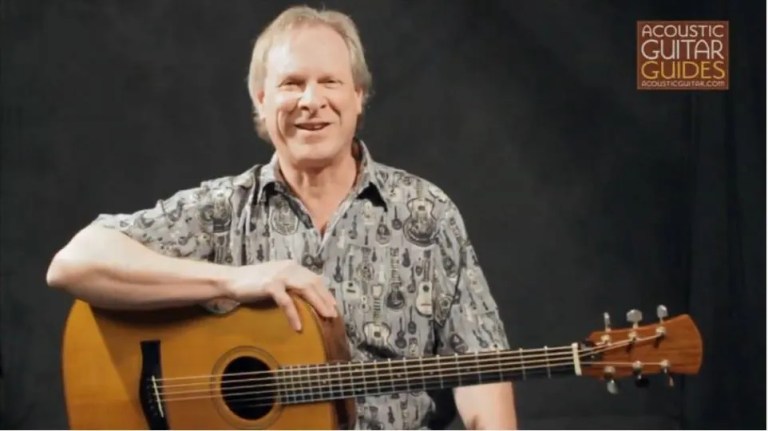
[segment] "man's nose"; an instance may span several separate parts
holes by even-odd
[[[317,86],[313,84],[310,84],[305,87],[304,91],[301,96],[298,103],[300,108],[307,109],[311,111],[314,111],[322,107],[324,102],[323,101],[322,96],[318,90]]]

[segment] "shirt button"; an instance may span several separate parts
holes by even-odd
[[[323,273],[324,266],[324,262],[323,260],[319,258],[315,258],[310,268],[309,269],[319,275]]]
[[[313,258],[313,257],[309,255],[305,255],[301,260],[302,266],[318,274],[322,274],[323,272],[324,262],[321,258],[317,257]]]

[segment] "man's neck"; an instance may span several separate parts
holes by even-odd
[[[351,150],[337,160],[330,164],[320,168],[305,168],[283,162],[278,156],[280,175],[294,193],[305,206],[316,228],[322,233],[325,229],[333,214],[348,195],[350,191],[354,186],[358,175],[358,161]]]
[[[329,165],[316,168],[305,168],[286,163],[279,159],[279,167],[281,176],[293,192],[303,201],[320,201],[340,195],[346,195],[352,188],[357,176],[357,160],[349,153]]]

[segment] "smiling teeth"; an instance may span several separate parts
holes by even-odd
[[[305,124],[301,125],[297,125],[298,128],[309,130],[318,130],[326,126],[324,125],[326,124],[316,124],[312,125]]]

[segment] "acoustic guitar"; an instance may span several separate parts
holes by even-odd
[[[696,324],[685,314],[666,320],[666,308],[658,307],[659,323],[640,326],[640,311],[634,310],[628,315],[633,327],[619,330],[611,329],[607,321],[605,330],[594,332],[585,341],[557,347],[493,351],[447,356],[401,358],[362,362],[351,362],[342,318],[322,319],[306,302],[296,298],[304,329],[298,333],[291,329],[281,309],[273,305],[244,305],[230,313],[216,316],[199,307],[157,311],[107,311],[76,300],[66,323],[63,347],[63,373],[66,403],[70,427],[78,429],[326,429],[353,428],[356,418],[354,399],[360,396],[446,388],[466,385],[568,375],[593,377],[607,381],[609,391],[615,392],[617,379],[628,377],[642,385],[651,374],[696,374],[701,365],[702,343]]]

